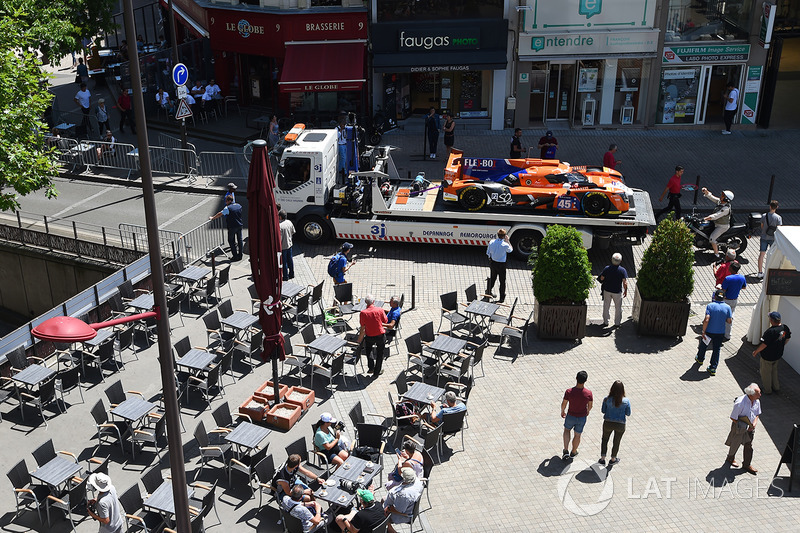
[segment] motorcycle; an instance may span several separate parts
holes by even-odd
[[[748,214],[748,224],[738,224],[734,222],[727,231],[722,234],[718,240],[718,248],[723,253],[730,249],[735,251],[739,256],[747,248],[748,240],[755,228],[760,226],[760,215],[756,214]],[[712,249],[709,237],[714,230],[715,226],[713,221],[708,222],[693,212],[691,215],[685,215],[682,219],[694,235],[694,245],[699,249]]]
[[[375,114],[367,125],[367,136],[368,144],[372,146],[377,146],[381,143],[382,135],[386,132],[397,128],[396,121],[392,118],[387,118],[383,113],[379,107]]]

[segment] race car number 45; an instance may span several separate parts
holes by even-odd
[[[556,208],[559,210],[578,210],[578,199],[573,196],[559,196],[556,203]]]

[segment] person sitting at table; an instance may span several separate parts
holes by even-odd
[[[145,43],[143,38],[141,34],[137,35],[136,43],[138,52],[141,53],[143,52],[145,47]]]
[[[295,486],[302,487],[305,501],[309,501],[313,500],[313,491],[300,478],[298,474],[303,474],[307,480],[322,483],[326,481],[318,476],[301,466],[301,456],[297,454],[292,454],[287,459],[283,466],[278,470],[273,478],[273,483],[277,488],[277,493],[278,499],[282,499],[283,495],[289,494]]]
[[[155,99],[159,106],[167,112],[167,114],[173,114],[173,108],[171,100],[169,94],[159,87],[156,95]]]
[[[445,395],[445,400],[440,409],[435,415],[431,414],[429,420],[431,424],[437,425],[442,422],[444,415],[465,411],[467,406],[458,400],[456,394],[452,391],[448,391]],[[436,410],[435,402],[431,402],[431,413],[432,413]]]
[[[299,486],[295,486],[289,495],[284,495],[282,502],[285,511],[302,522],[303,533],[306,533],[317,530],[322,522],[323,529],[325,524],[325,517],[322,513],[320,504],[316,501],[304,501],[304,493],[303,488]]]
[[[396,533],[393,524],[404,523],[410,523],[414,506],[421,496],[423,491],[424,486],[422,482],[417,476],[412,468],[405,467],[401,470],[402,484],[391,489],[383,503],[384,515],[390,517],[390,522],[388,526],[387,531],[391,533]]]
[[[104,143],[96,148],[98,162],[100,162],[104,156],[108,156],[113,157],[115,154],[115,146],[116,140],[111,131],[112,130],[106,130],[105,135],[103,139]]]
[[[364,489],[359,489],[356,491],[357,499],[357,505],[348,515],[336,515],[336,522],[343,532],[347,531],[351,533],[373,533],[375,527],[382,523],[385,518],[383,510],[380,505],[375,505],[375,500],[374,495],[371,491]]]
[[[398,296],[392,296],[389,301],[390,309],[387,313],[387,322],[384,326],[386,329],[385,335],[387,343],[391,342],[397,334],[396,328],[402,312],[400,308],[400,302]]]
[[[393,470],[389,473],[385,487],[387,491],[398,485],[402,482],[401,472],[404,467],[412,468],[418,477],[422,476],[423,472],[423,456],[416,448],[416,442],[408,437],[403,444],[403,449],[398,455],[398,459],[397,464]]]
[[[317,449],[326,456],[329,462],[337,467],[342,465],[349,456],[349,452],[340,445],[342,436],[339,430],[333,430],[332,425],[337,422],[329,412],[323,412],[320,417],[320,422],[315,433],[314,440],[314,444]]]
[[[211,78],[209,84],[206,86],[205,91],[202,96],[203,104],[205,108],[206,112],[213,111],[217,112],[218,108],[218,100],[222,98],[220,88],[216,83],[214,78]]]
[[[201,98],[205,91],[204,87],[203,86],[200,81],[196,81],[190,90],[190,94],[191,94],[196,98]]]

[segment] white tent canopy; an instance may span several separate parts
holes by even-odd
[[[783,322],[800,333],[800,297],[784,296],[767,296],[766,291],[766,278],[760,296],[753,310],[750,326],[747,335],[747,340],[753,344],[759,344],[762,333],[769,327],[768,313],[776,310],[781,313]],[[769,249],[765,259],[764,272],[766,273],[771,269],[796,269],[800,264],[800,226],[779,226],[775,233],[775,241]],[[795,342],[787,344],[784,357],[795,370],[800,372],[800,343]]]

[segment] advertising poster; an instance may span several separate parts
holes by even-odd
[[[578,85],[578,92],[587,93],[596,92],[597,88],[598,68],[581,68]]]

